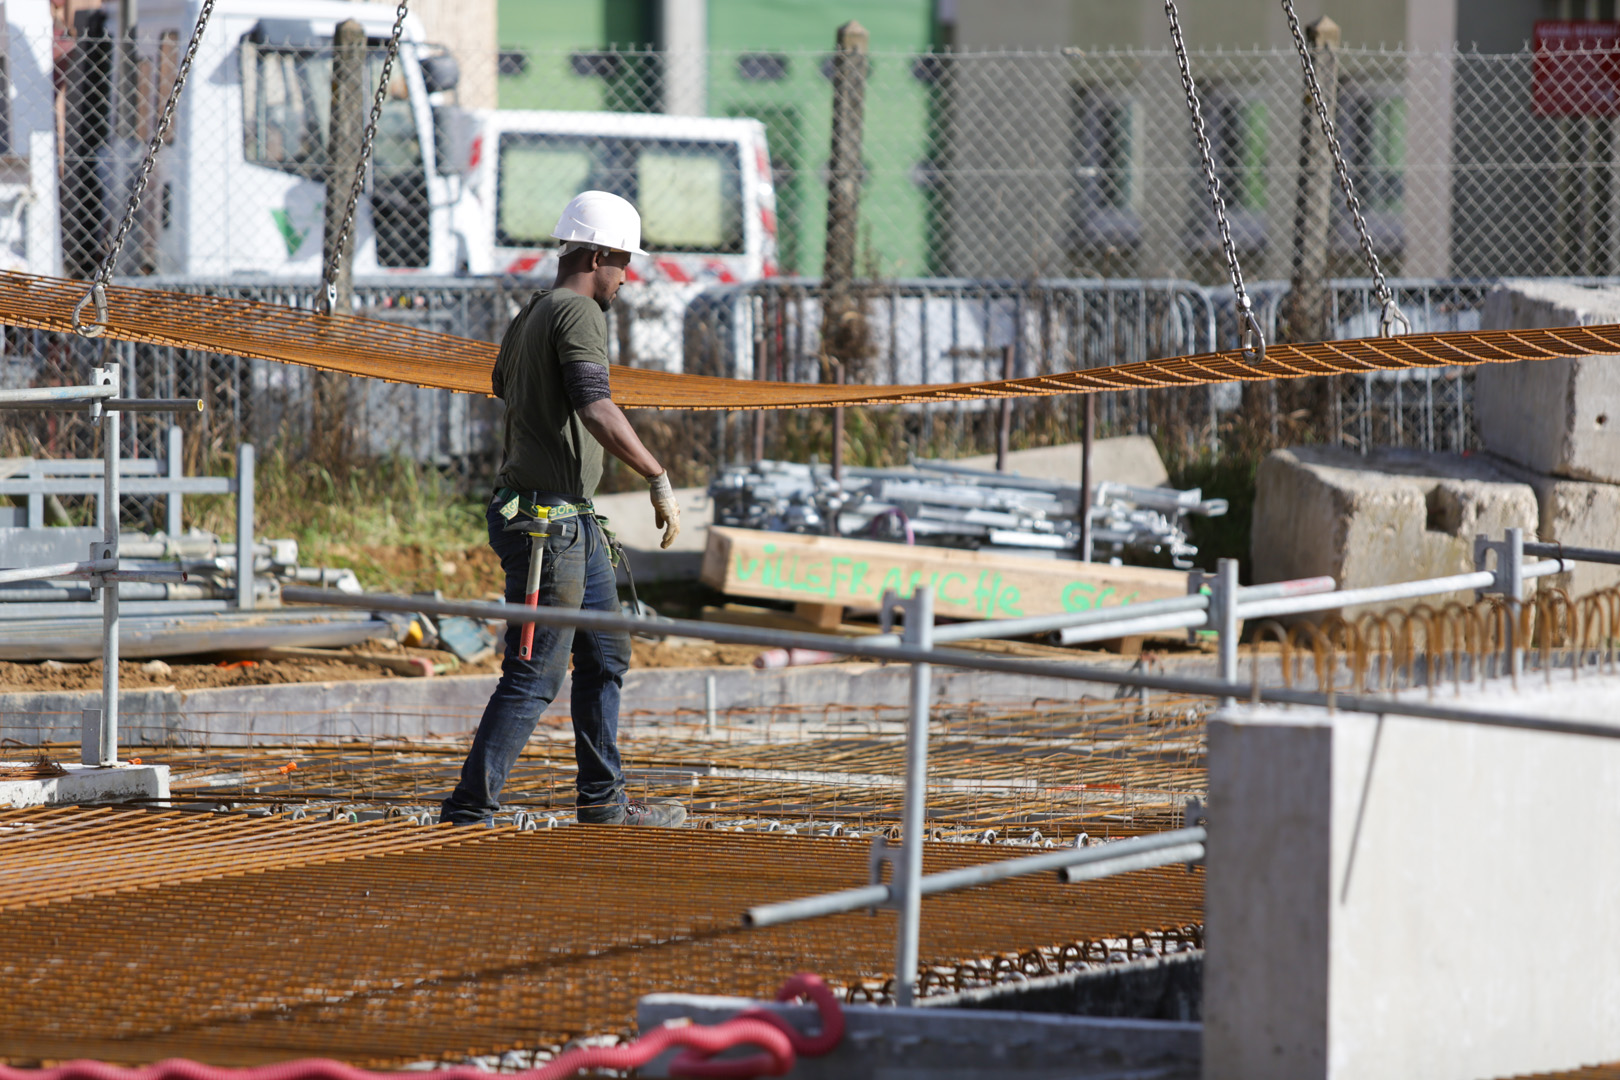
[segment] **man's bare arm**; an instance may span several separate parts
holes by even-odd
[[[601,399],[592,402],[577,410],[583,424],[589,432],[605,450],[649,480],[664,472],[663,467],[644,445],[621,409],[609,399]]]
[[[602,447],[646,478],[657,525],[664,530],[660,545],[666,549],[673,543],[680,530],[680,508],[667,474],[659,462],[645,447],[623,413],[610,399],[603,398],[591,402],[577,410],[586,428]]]

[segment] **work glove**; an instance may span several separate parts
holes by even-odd
[[[649,479],[650,495],[655,514],[656,524],[665,530],[660,545],[662,549],[669,549],[680,532],[680,508],[673,491],[667,471]]]

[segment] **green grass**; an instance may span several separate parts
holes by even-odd
[[[368,587],[422,583],[409,574],[403,582],[398,562],[365,550],[378,547],[410,549],[426,560],[486,544],[487,534],[481,499],[457,491],[456,484],[428,466],[395,456],[333,468],[309,459],[294,459],[284,450],[273,450],[260,461],[255,474],[256,533],[261,537],[292,538],[299,542],[301,565],[353,568]],[[231,539],[235,535],[234,497],[219,496],[188,499],[186,523]],[[231,474],[234,470],[233,459],[211,462],[210,475]]]

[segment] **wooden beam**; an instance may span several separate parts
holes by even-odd
[[[974,620],[1075,612],[1185,595],[1187,575],[1180,571],[982,553],[969,551],[711,526],[701,577],[705,583],[730,595],[875,611],[884,592],[891,589],[906,597],[918,586],[934,587],[937,613],[943,617]]]

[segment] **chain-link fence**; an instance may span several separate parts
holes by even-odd
[[[615,189],[639,204],[649,251],[609,317],[614,360],[642,366],[767,378],[941,381],[1000,376],[1006,346],[1020,375],[1235,344],[1238,327],[1174,57],[1170,52],[876,53],[849,68],[865,81],[859,163],[830,161],[835,69],[829,52],[520,52],[454,58],[426,43],[412,21],[385,99],[357,225],[355,306],[366,313],[494,340],[519,294],[549,283],[556,264],[548,233],[563,202],[584,187]],[[1418,330],[1471,326],[1493,277],[1616,274],[1615,70],[1610,53],[1488,55],[1343,50],[1317,58],[1373,244]],[[329,193],[346,196],[346,177],[331,181],[332,23],[284,17],[269,3],[217,11],[116,272],[124,279],[313,307]],[[98,267],[191,32],[180,5],[147,14],[131,42],[99,10],[53,32],[45,2],[8,4],[0,156],[0,266],[85,277]],[[1376,332],[1355,232],[1335,187],[1319,228],[1300,208],[1301,191],[1327,167],[1292,50],[1192,54],[1235,246],[1270,336],[1305,334],[1286,296],[1312,288],[1312,330],[1340,335]],[[307,373],[230,358],[10,332],[0,384],[78,380],[112,349],[141,393],[195,394],[208,400],[204,444],[303,433],[311,422]],[[1467,373],[1442,370],[1341,379],[1308,401],[1313,438],[1463,449],[1472,444]],[[440,393],[356,386],[349,418],[357,448],[482,469],[494,451],[499,406]],[[1147,430],[1190,449],[1213,445],[1239,395],[1220,389],[1109,395],[1100,408],[1104,431]],[[860,173],[852,300],[864,326],[859,349],[824,347],[820,337],[829,183],[847,166]],[[753,451],[751,420],[648,416],[688,478]],[[912,409],[889,436],[969,446],[989,438],[980,407]],[[12,431],[10,452],[84,453],[71,422],[40,418]],[[1029,439],[1073,432],[1074,402],[1027,402],[1016,416]],[[1299,401],[1262,387],[1248,396],[1279,438],[1298,433]],[[363,77],[377,78],[394,6],[354,4],[373,54]],[[499,110],[463,108],[457,83],[496,65]],[[156,424],[130,424],[135,452],[160,453]],[[807,449],[784,434],[774,452]]]

